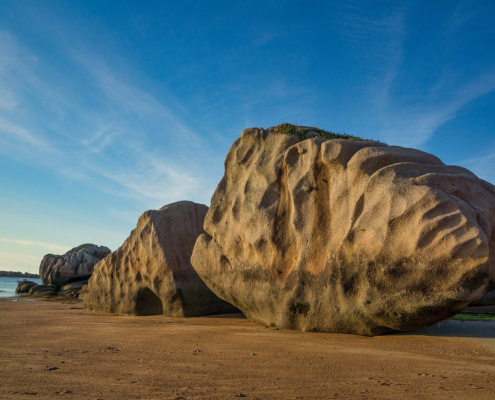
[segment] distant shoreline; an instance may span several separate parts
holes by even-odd
[[[35,278],[39,279],[40,278],[38,274],[29,273],[25,272],[21,272],[17,271],[18,272],[12,271],[0,271],[0,277],[7,277],[26,278]]]

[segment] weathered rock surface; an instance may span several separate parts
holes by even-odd
[[[136,227],[120,248],[98,264],[88,284],[87,292],[84,297],[84,305],[87,310],[111,312],[121,314],[140,315],[163,314],[167,316],[196,316],[226,313],[237,311],[234,307],[220,299],[203,283],[190,264],[190,258],[197,236],[204,232],[202,226],[208,207],[188,201],[182,201],[165,206],[158,210],[151,210],[141,214]]]
[[[80,294],[85,294],[88,281],[79,281],[70,283],[64,285],[58,289],[58,295],[66,297],[75,298],[81,297]]]
[[[15,293],[28,293],[31,288],[37,285],[38,285],[38,283],[24,279],[24,280],[19,281],[18,284],[17,288],[15,289]]]
[[[81,287],[78,293],[78,295],[77,297],[82,300],[83,300],[87,292],[88,284],[86,284]]]
[[[52,284],[47,284],[49,285],[38,285],[31,287],[28,293],[29,295],[42,296],[55,296],[57,292],[57,286]]]
[[[41,280],[45,284],[53,284],[59,287],[64,285],[75,279],[82,277],[87,280],[92,273],[95,265],[112,251],[104,246],[99,246],[92,244],[84,244],[70,250],[63,255],[57,255],[49,254],[45,255],[40,265],[39,272]]]
[[[229,151],[225,163],[225,174],[214,193],[204,226],[205,232],[197,240],[191,260],[198,274],[217,295],[239,308],[249,319],[281,328],[375,335],[391,331],[408,331],[441,320],[454,314],[495,286],[495,187],[463,168],[445,165],[435,156],[419,151],[375,142],[315,139],[299,141],[296,137],[253,128],[245,130]]]

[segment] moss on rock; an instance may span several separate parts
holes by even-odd
[[[343,133],[337,133],[324,130],[319,128],[313,127],[308,127],[295,125],[288,123],[281,123],[275,127],[273,134],[286,134],[296,136],[301,140],[309,138],[322,138],[331,140],[336,139],[342,139],[352,141],[373,141],[350,135]]]

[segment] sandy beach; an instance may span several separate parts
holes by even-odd
[[[133,317],[89,313],[84,310],[81,303],[64,304],[55,302],[2,299],[0,303],[0,399],[50,399],[62,397],[73,399],[172,399],[235,398],[244,397],[254,399],[422,399],[493,399],[495,395],[495,322],[473,322],[447,321],[414,333],[375,337],[273,330],[248,321],[240,317],[174,319],[157,316]]]

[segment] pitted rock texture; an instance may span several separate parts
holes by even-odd
[[[188,201],[182,201],[165,206],[158,210],[150,210],[141,215],[135,228],[120,248],[98,264],[88,284],[87,292],[84,297],[84,305],[87,310],[108,312],[133,315],[142,315],[163,314],[167,316],[184,317],[239,312],[233,306],[218,298],[201,280],[191,266],[190,257],[197,237],[204,232],[202,226],[208,207]]]
[[[99,246],[92,244],[84,244],[70,250],[63,255],[57,255],[49,254],[45,255],[40,265],[39,274],[44,285],[51,284],[61,287],[67,283],[80,279],[88,279],[92,273],[95,265],[101,260],[111,253],[110,249],[104,246]]]
[[[206,232],[197,239],[191,261],[198,274],[217,295],[239,308],[251,320],[280,328],[374,335],[394,331],[408,331],[449,317],[483,295],[488,287],[490,275],[492,288],[495,276],[495,187],[463,168],[444,165],[437,157],[417,150],[387,145],[375,142],[314,139],[299,140],[293,136],[273,133],[273,128],[266,130],[254,128],[245,130],[229,151],[225,163],[225,174],[214,193],[204,226]]]

